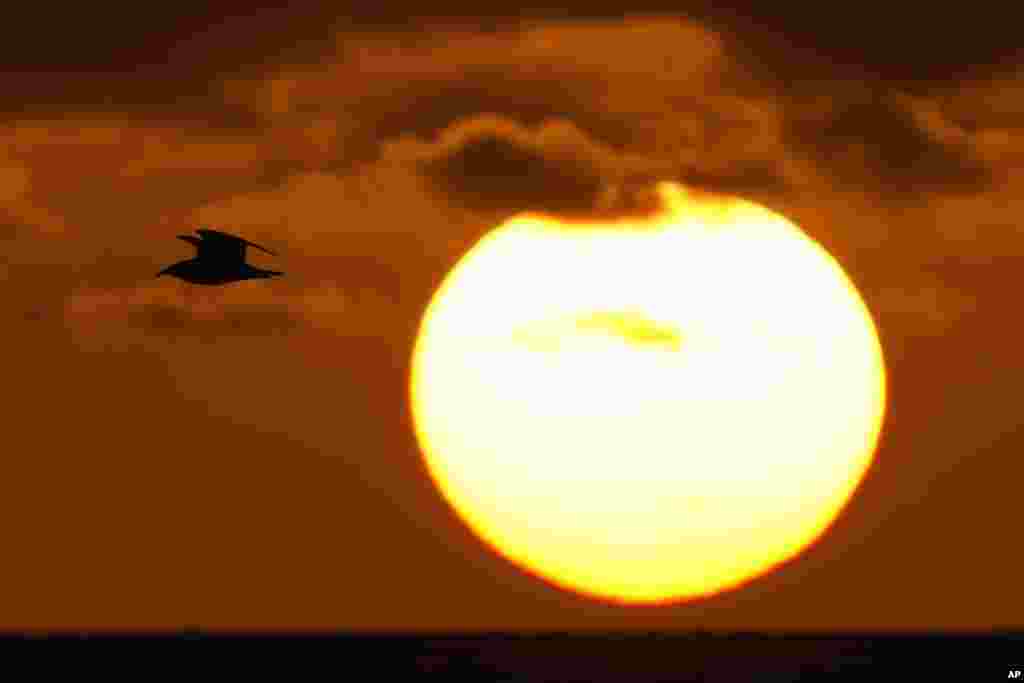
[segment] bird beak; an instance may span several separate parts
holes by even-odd
[[[166,268],[157,273],[155,277],[159,277],[168,274],[168,269]]]

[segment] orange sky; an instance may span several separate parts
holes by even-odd
[[[2,627],[167,626],[381,629],[783,629],[979,628],[1021,625],[1017,502],[1024,469],[1016,392],[1024,377],[1014,313],[1024,251],[1019,165],[1024,156],[1024,72],[1011,64],[1001,73],[907,86],[883,80],[819,79],[787,85],[738,48],[735,37],[694,21],[639,19],[545,23],[494,33],[465,30],[342,32],[315,45],[316,57],[219,68],[185,111],[118,101],[8,114],[0,123],[0,313],[4,331],[6,474],[0,481],[0,505],[7,523],[0,579],[10,590],[0,614]],[[740,590],[694,604],[659,609],[603,606],[557,591],[492,556],[453,517],[426,479],[409,425],[405,386],[413,333],[434,286],[471,243],[514,211],[610,213],[643,204],[643,190],[655,179],[672,179],[753,199],[785,214],[828,247],[854,279],[877,320],[890,369],[891,405],[877,463],[847,511],[825,538],[797,560]],[[281,254],[251,258],[288,276],[232,286],[190,302],[185,285],[152,276],[191,250],[173,237],[204,224],[236,232]]]

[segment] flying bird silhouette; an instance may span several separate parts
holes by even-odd
[[[218,285],[250,279],[268,278],[284,274],[282,272],[258,268],[251,265],[245,261],[246,248],[250,246],[275,256],[275,252],[236,236],[216,230],[202,228],[195,231],[200,236],[190,235],[177,235],[178,239],[188,242],[197,248],[197,254],[194,258],[178,262],[160,271],[156,276],[169,275],[193,284]]]

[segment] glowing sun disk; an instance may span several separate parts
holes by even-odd
[[[586,225],[532,215],[517,216],[488,234],[454,268],[427,307],[414,353],[411,394],[418,436],[432,477],[454,510],[484,541],[515,564],[566,589],[608,600],[638,602],[682,600],[723,591],[760,575],[808,547],[838,515],[870,464],[883,419],[886,386],[881,348],[868,311],[835,259],[784,217],[747,201],[692,194],[677,185],[661,184],[664,212],[650,219]]]

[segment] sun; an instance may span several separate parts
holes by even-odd
[[[417,436],[431,477],[453,510],[487,545],[523,569],[559,587],[597,599],[628,604],[685,601],[733,589],[799,554],[821,535],[852,496],[872,460],[883,421],[886,386],[882,350],[869,311],[839,264],[815,241],[782,216],[749,201],[697,193],[672,183],[657,186],[665,208],[650,218],[585,224],[529,214],[518,215],[487,234],[452,270],[433,297],[422,320],[412,359],[411,400]]]

